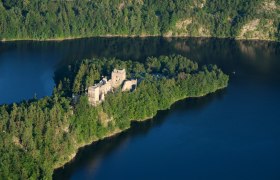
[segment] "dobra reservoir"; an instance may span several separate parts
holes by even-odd
[[[58,77],[63,74],[63,68],[69,64],[86,58],[97,57],[111,57],[141,61],[150,56],[181,54],[201,64],[216,64],[226,73],[230,75],[229,88],[199,99],[189,99],[177,102],[168,110],[159,112],[157,116],[149,121],[133,124],[132,128],[116,136],[92,144],[80,149],[76,157],[62,168],[55,170],[53,179],[148,179],[185,179],[242,180],[248,179],[261,180],[265,179],[276,180],[280,179],[279,163],[280,159],[280,93],[280,43],[259,41],[241,41],[217,39],[187,38],[183,39],[179,38],[92,38],[57,42],[36,42],[28,41],[0,43],[0,104],[18,102],[35,97],[39,98],[50,95]]]

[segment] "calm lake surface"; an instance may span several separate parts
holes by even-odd
[[[222,70],[230,75],[229,88],[199,99],[189,99],[178,102],[172,106],[170,110],[160,112],[152,120],[141,123],[133,123],[131,129],[116,136],[93,144],[81,149],[74,160],[54,172],[54,179],[192,179],[234,180],[239,179],[280,180],[280,74],[280,44],[272,42],[226,40],[191,38],[186,39],[138,38],[94,38],[59,42],[12,42],[0,43],[0,104],[18,102],[35,96],[40,97],[51,95],[55,80],[63,72],[63,68],[70,64],[85,58],[96,57],[112,57],[142,61],[148,56],[154,56],[174,54],[181,54],[201,64],[217,64]]]

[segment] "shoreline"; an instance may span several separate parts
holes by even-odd
[[[117,129],[110,133],[99,139],[94,139],[90,142],[86,143],[83,143],[77,146],[77,148],[74,153],[69,156],[69,160],[65,160],[65,162],[57,163],[59,164],[54,165],[53,172],[64,167],[67,164],[74,160],[77,154],[80,150],[81,149],[93,144],[94,143],[101,141],[105,139],[111,138],[121,133],[122,133],[131,128],[131,126],[123,130]],[[200,98],[224,89],[228,86],[223,86],[225,87],[221,87],[217,88],[214,92],[211,92],[197,96],[187,96],[173,101],[168,108],[162,109],[157,110],[156,114],[153,115],[153,116],[138,120],[131,120],[131,122],[139,122],[139,123],[150,120],[156,116],[160,111],[164,111],[170,109],[172,105],[179,101],[185,100],[191,98]]]
[[[72,40],[86,39],[95,38],[147,38],[151,37],[164,38],[202,38],[225,39],[233,40],[250,41],[259,41],[276,42],[280,42],[274,39],[266,39],[250,38],[230,37],[224,37],[204,36],[199,36],[179,35],[134,35],[116,35],[108,34],[106,35],[86,36],[69,37],[61,38],[57,38],[37,39],[33,38],[13,39],[6,39],[4,38],[0,40],[1,43],[10,42],[32,41],[37,42],[60,42]]]
[[[65,160],[65,162],[62,162],[55,165],[53,169],[53,172],[57,169],[63,168],[63,166],[75,159],[76,156],[80,149],[90,145],[99,141],[101,141],[105,139],[113,137],[125,131],[130,128],[128,128],[123,130],[117,129],[114,131],[110,133],[99,139],[94,139],[90,142],[86,142],[82,143],[81,144],[77,146],[77,148],[73,154],[69,155],[69,160]]]

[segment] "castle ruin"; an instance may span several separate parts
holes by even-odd
[[[108,92],[112,92],[113,90],[119,88],[122,84],[122,91],[129,91],[136,88],[137,84],[137,79],[133,80],[126,80],[126,70],[124,69],[120,70],[114,69],[111,75],[111,79],[109,80],[106,79],[108,78],[103,78],[99,83],[89,87],[88,90],[88,98],[89,102],[92,106],[96,106],[105,100],[105,96]]]

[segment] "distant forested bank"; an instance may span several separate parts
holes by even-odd
[[[200,67],[195,63],[185,57],[172,55],[174,56],[162,56],[158,58],[149,57],[142,63],[131,61],[123,61],[116,59],[93,59],[87,60],[65,67],[57,81],[57,85],[54,89],[52,96],[41,99],[33,99],[29,101],[16,104],[0,106],[0,177],[4,179],[52,179],[52,174],[54,169],[60,167],[74,157],[78,148],[95,141],[122,131],[130,127],[131,121],[136,120],[146,120],[156,115],[158,110],[167,109],[175,102],[181,99],[192,97],[200,97],[216,91],[223,88],[227,87],[228,83],[229,77],[214,65],[209,65]],[[86,95],[84,91],[86,87],[99,81],[103,75],[109,76],[111,72],[115,68],[125,68],[127,72],[128,77],[135,77],[142,80],[135,91],[131,92],[126,92],[116,91],[107,95],[105,101],[97,107],[90,106]],[[72,93],[81,95],[80,101],[74,105],[71,98]]]
[[[248,1],[238,0],[164,0],[159,1],[143,0],[106,0],[58,1],[48,0],[42,1],[36,0],[32,1],[26,0],[0,0],[0,40],[11,40],[32,39],[36,40],[61,39],[100,36],[188,36],[211,37],[223,37],[247,39],[280,40],[280,0],[252,0]]]

